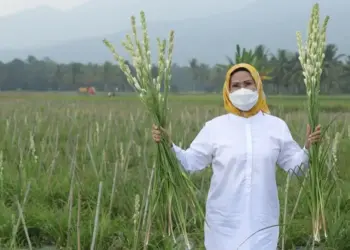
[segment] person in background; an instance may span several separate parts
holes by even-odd
[[[308,151],[313,143],[319,142],[321,138],[321,128],[319,124],[313,133],[308,124],[304,147],[300,147],[293,138],[287,124],[281,119],[270,114],[266,101],[260,76],[256,69],[248,64],[237,64],[228,70],[223,89],[224,104],[227,114],[219,116],[207,122],[186,151],[173,144],[166,129],[153,125],[152,134],[154,142],[160,142],[163,137],[168,140],[179,161],[185,170],[190,172],[199,171],[211,164],[213,172],[206,204],[205,245],[206,250],[277,250],[279,232],[279,214],[279,202],[276,181],[276,164],[287,172],[292,171],[299,176],[308,166]]]

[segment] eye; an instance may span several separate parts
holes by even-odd
[[[254,85],[254,82],[252,81],[245,81],[245,85],[248,86]]]
[[[233,88],[237,88],[238,87],[238,83],[232,83],[231,86]]]

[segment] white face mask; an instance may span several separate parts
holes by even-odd
[[[252,108],[254,107],[254,106],[257,102],[259,97],[257,91],[253,91],[249,89],[243,88],[240,89],[235,91],[229,94],[229,97],[231,102],[234,106],[240,110],[244,111],[248,111]]]

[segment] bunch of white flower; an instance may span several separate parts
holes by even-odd
[[[326,36],[326,30],[329,19],[328,15],[320,28],[319,5],[315,4],[313,7],[309,25],[307,42],[303,45],[300,31],[297,34],[297,41],[299,52],[299,59],[302,67],[305,85],[306,85],[309,123],[313,131],[319,123],[319,111],[320,109],[319,98],[321,77],[323,64],[325,56]],[[327,238],[325,211],[326,204],[334,186],[334,182],[330,180],[328,173],[326,158],[328,147],[321,147],[317,144],[311,148],[310,151],[309,171],[306,176],[306,184],[308,187],[303,189],[307,195],[312,220],[313,238],[314,244],[320,242],[320,231],[323,231],[325,238]]]
[[[165,138],[157,147],[156,165],[150,185],[153,190],[144,196],[142,200],[141,208],[144,217],[156,218],[157,224],[151,226],[167,236],[173,242],[174,236],[179,234],[185,236],[186,246],[190,245],[186,232],[187,222],[186,218],[189,213],[184,211],[184,204],[189,204],[191,215],[204,219],[204,213],[196,197],[196,188],[193,183],[183,171],[169,145]],[[165,128],[168,124],[169,111],[168,106],[168,98],[171,78],[172,56],[174,44],[174,31],[171,31],[168,41],[157,39],[159,53],[157,71],[152,65],[149,39],[146,22],[145,13],[141,11],[141,21],[143,36],[142,42],[138,39],[136,25],[135,17],[131,17],[132,31],[133,38],[129,35],[126,36],[126,40],[122,44],[129,54],[132,59],[133,71],[129,66],[124,58],[117,53],[111,43],[104,39],[105,45],[110,49],[129,83],[139,95],[141,100],[153,118],[154,123]],[[143,232],[147,231],[144,242],[148,242],[149,232],[151,225],[137,224],[142,227],[134,230],[138,232]],[[150,223],[154,220],[146,219]],[[137,247],[137,242],[135,242],[135,250]],[[149,212],[148,216],[144,215]]]

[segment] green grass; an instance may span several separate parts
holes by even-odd
[[[0,92],[0,101],[8,100],[8,99],[20,101],[33,100],[55,100],[78,101],[105,102],[109,101],[111,102],[115,102],[115,100],[133,102],[139,103],[139,100],[137,96],[133,94],[125,94],[121,93],[114,97],[109,97],[104,93],[99,93],[95,96],[90,96],[83,94],[79,94],[75,92],[54,92],[42,93],[38,92],[34,93],[28,92],[25,93],[21,92]],[[192,94],[185,93],[183,94],[172,94],[169,99],[174,103],[189,104],[195,104],[214,105],[218,107],[223,107],[222,96],[219,94],[200,94],[202,93]],[[305,109],[306,105],[306,96],[293,96],[276,95],[268,97],[269,106],[273,108],[282,108],[290,110],[290,111],[295,110]],[[344,95],[342,96],[321,96],[320,101],[322,109],[329,111],[341,111],[350,112],[350,95]]]
[[[54,245],[71,249],[78,249],[78,241],[81,249],[89,249],[92,239],[99,184],[103,183],[96,243],[96,249],[130,249],[134,238],[133,219],[136,194],[142,197],[147,188],[150,172],[156,151],[150,136],[151,121],[137,99],[131,95],[112,98],[101,96],[91,97],[71,94],[15,93],[0,93],[1,115],[0,129],[3,160],[0,166],[0,248],[10,249],[13,229],[19,218],[17,200],[20,202],[26,226],[32,245],[37,247]],[[322,109],[321,120],[323,124],[328,124],[331,117],[338,116],[331,128],[331,140],[336,130],[342,134],[337,154],[338,162],[336,167],[338,179],[334,197],[331,196],[329,221],[330,237],[325,249],[350,250],[350,171],[347,164],[350,160],[350,97],[322,97]],[[187,147],[205,121],[224,112],[220,95],[172,95],[171,100],[172,124],[172,137],[175,142]],[[272,108],[272,113],[286,120],[296,140],[301,143],[304,139],[307,118],[304,109],[305,97],[274,96],[267,99]],[[293,245],[305,245],[311,234],[311,222],[303,195],[293,223],[286,231],[287,249],[292,249]],[[208,169],[193,175],[193,179],[203,192],[199,197],[204,204],[212,170]],[[201,223],[193,223],[188,217],[190,236],[196,245],[195,249],[203,249],[203,227]],[[288,197],[288,215],[292,212],[300,187],[296,180],[292,180]],[[15,243],[18,248],[24,248],[28,245],[23,224],[20,222]],[[278,169],[278,182],[280,194],[280,205],[283,210],[286,174]],[[164,249],[162,235],[152,231],[149,249]],[[22,204],[28,184],[30,185],[27,202]],[[31,134],[35,145],[31,147]],[[112,204],[110,200],[114,192]]]

